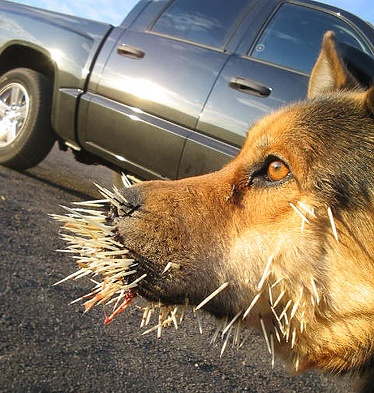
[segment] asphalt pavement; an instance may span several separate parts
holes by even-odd
[[[209,317],[203,319],[203,334],[199,335],[197,322],[192,315],[176,331],[172,328],[165,330],[161,340],[153,334],[141,336],[139,326],[142,312],[135,307],[122,313],[110,324],[105,327],[103,309],[97,307],[84,314],[82,304],[68,304],[85,293],[92,285],[86,281],[68,282],[53,287],[53,284],[75,271],[74,261],[68,255],[55,252],[64,246],[58,235],[59,225],[48,216],[53,213],[64,213],[59,205],[68,205],[73,201],[79,201],[98,197],[93,180],[107,187],[111,185],[111,171],[99,166],[85,166],[75,162],[70,154],[60,152],[55,148],[45,161],[37,167],[21,173],[0,166],[0,392],[8,393],[107,392],[196,392],[311,393],[348,393],[352,391],[347,380],[312,372],[296,377],[289,376],[278,359],[271,369],[271,359],[263,339],[258,334],[252,334],[243,348],[229,350],[220,358],[221,344],[211,346],[209,342],[214,330],[214,325]]]

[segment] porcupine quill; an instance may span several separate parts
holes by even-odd
[[[338,235],[334,219],[333,214],[331,208],[332,207],[328,207],[327,211],[331,226],[334,237],[337,243],[339,241],[338,236]]]

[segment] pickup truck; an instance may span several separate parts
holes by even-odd
[[[36,165],[46,156],[56,141],[63,150],[72,149],[79,162],[90,164],[100,163],[143,179],[173,179],[205,173],[220,168],[238,152],[249,128],[258,118],[286,103],[305,98],[310,71],[320,49],[322,35],[328,30],[333,30],[342,46],[347,64],[364,84],[370,84],[373,76],[374,27],[349,13],[331,6],[307,0],[140,0],[119,27],[0,0],[0,164],[22,171]]]

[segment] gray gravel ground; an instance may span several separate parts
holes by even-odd
[[[314,373],[307,373],[298,377],[290,377],[280,362],[271,370],[270,358],[262,338],[253,333],[243,349],[229,351],[220,359],[220,347],[208,344],[214,327],[208,317],[204,322],[204,335],[199,335],[196,322],[192,317],[182,325],[179,331],[168,329],[161,340],[153,335],[140,336],[139,326],[141,314],[137,308],[128,309],[107,326],[103,325],[103,310],[98,307],[83,315],[80,304],[68,305],[71,301],[85,293],[90,286],[84,282],[66,283],[56,286],[51,285],[75,270],[74,261],[67,256],[53,251],[64,246],[58,235],[58,224],[50,219],[49,213],[63,213],[59,205],[97,196],[92,180],[107,186],[111,183],[111,172],[101,167],[88,167],[75,163],[70,155],[54,150],[41,165],[24,173],[19,173],[0,166],[0,392],[130,392],[251,392],[255,393],[276,392],[286,393],[297,392],[346,393],[352,391],[347,381]]]

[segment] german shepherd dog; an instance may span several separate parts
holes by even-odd
[[[322,50],[310,78],[308,100],[288,106],[264,118],[251,128],[240,154],[219,172],[175,181],[153,181],[141,183],[117,192],[117,207],[112,208],[111,217],[115,241],[124,245],[137,264],[135,285],[126,290],[125,305],[136,295],[164,305],[192,304],[204,309],[219,319],[226,318],[232,326],[237,322],[263,332],[270,353],[277,353],[296,373],[312,368],[335,373],[350,373],[360,376],[362,392],[373,391],[374,380],[374,87],[365,91],[348,71],[337,51],[334,33],[328,31],[323,40]]]

